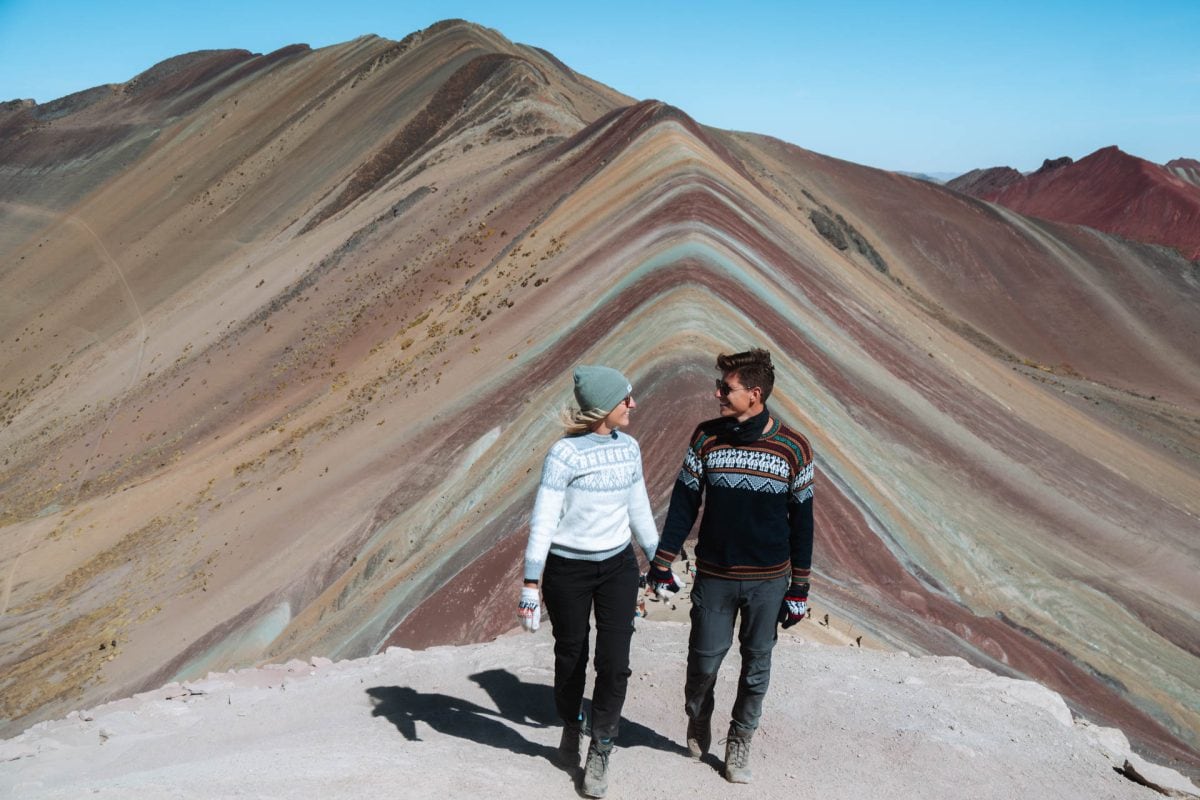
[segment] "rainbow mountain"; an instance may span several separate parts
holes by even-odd
[[[470,23],[448,20],[395,42],[372,35],[316,51],[300,44],[267,55],[213,50],[171,58],[133,79],[42,104],[17,100],[0,106],[0,436],[0,730],[8,736],[39,720],[209,671],[310,656],[359,657],[388,647],[484,641],[512,627],[520,557],[542,457],[559,433],[555,411],[569,400],[572,365],[603,362],[631,375],[639,405],[630,432],[641,442],[652,501],[661,516],[694,423],[713,414],[714,355],[759,345],[773,351],[779,377],[771,409],[809,437],[817,454],[814,606],[899,650],[961,656],[982,667],[1043,682],[1095,722],[1122,728],[1146,754],[1200,768],[1200,541],[1200,271],[1175,251],[1020,214],[928,183],[830,158],[769,137],[703,127],[678,108],[628,97],[575,72],[548,53]]]

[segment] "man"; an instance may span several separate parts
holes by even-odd
[[[721,415],[696,427],[674,488],[659,547],[650,567],[649,583],[660,594],[679,591],[670,567],[692,528],[704,498],[704,507],[695,554],[697,573],[692,592],[691,626],[685,694],[688,750],[694,759],[702,757],[710,746],[715,680],[721,663],[732,642],[735,622],[740,615],[739,637],[742,667],[726,743],[725,778],[732,783],[750,782],[749,745],[758,724],[770,676],[771,653],[777,637],[776,623],[788,628],[806,616],[813,540],[812,484],[814,459],[807,439],[775,418],[765,404],[773,389],[774,371],[768,351],[758,349],[718,357],[716,393]]]

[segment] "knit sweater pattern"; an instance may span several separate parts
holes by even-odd
[[[810,576],[813,541],[813,454],[807,438],[775,419],[761,435],[749,441],[738,441],[726,435],[729,420],[719,419],[703,422],[695,429],[673,492],[655,564],[667,568],[677,557],[704,503],[696,550],[697,574],[735,580],[770,579],[790,574],[793,584],[807,592]],[[759,430],[765,425],[767,414],[763,414]]]
[[[524,580],[540,580],[549,553],[568,558],[598,561],[621,552],[630,544],[632,531],[648,560],[654,556],[658,543],[658,536],[644,480],[640,447],[633,437],[618,431],[607,435],[591,434],[564,437],[554,444],[545,459],[533,510],[524,564]]]

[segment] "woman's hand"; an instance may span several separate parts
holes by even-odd
[[[539,592],[537,587],[527,585],[522,588],[518,608],[518,618],[523,628],[530,633],[536,632],[540,625],[540,617],[541,617]]]

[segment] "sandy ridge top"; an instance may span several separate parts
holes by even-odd
[[[395,647],[374,657],[334,663],[321,658],[209,676],[205,679],[165,687],[37,725],[0,745],[0,787],[14,798],[141,798],[435,796],[444,793],[487,797],[573,796],[577,775],[556,765],[552,758],[559,734],[552,702],[552,637],[547,627],[532,636],[514,632],[486,644],[415,651]],[[917,792],[925,798],[1148,798],[1160,795],[1117,774],[1128,758],[1160,784],[1189,789],[1183,777],[1130,756],[1124,735],[1074,719],[1060,696],[1035,683],[1002,678],[956,658],[928,657],[819,644],[791,631],[781,632],[764,719],[752,748],[753,785],[732,787],[720,777],[721,746],[699,763],[685,756],[681,704],[687,625],[645,619],[634,636],[633,673],[617,750],[612,759],[610,797],[680,797],[703,791],[727,796],[798,795],[835,799],[871,796],[883,785],[899,795]],[[738,656],[731,653],[719,678],[717,720],[726,717],[735,690]]]

